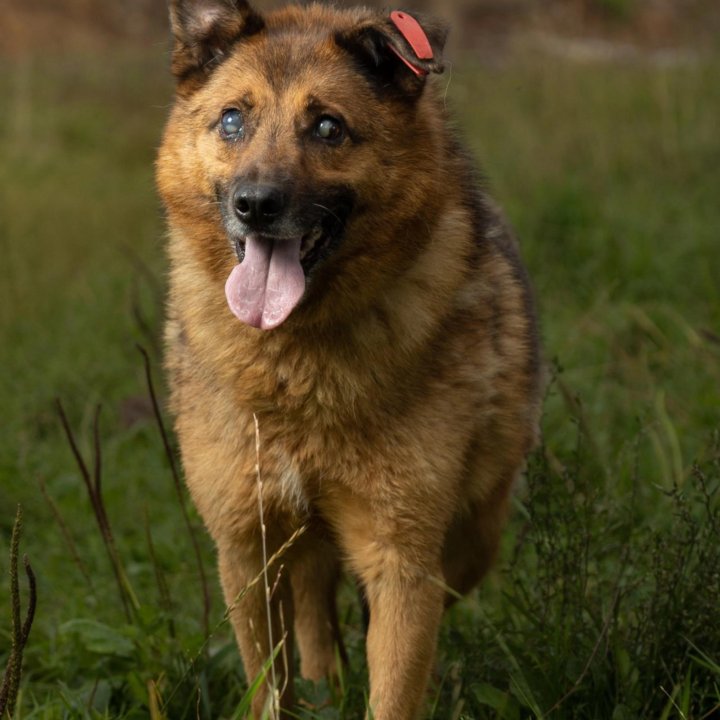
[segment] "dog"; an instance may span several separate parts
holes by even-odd
[[[484,189],[448,118],[441,91],[430,78],[440,72],[447,28],[436,20],[408,13],[309,5],[262,14],[242,0],[170,0],[176,94],[157,158],[157,182],[169,225],[169,288],[166,361],[176,430],[190,493],[217,547],[220,579],[249,683],[268,668],[276,686],[259,689],[252,702],[256,719],[275,706],[287,718],[294,708],[292,655],[298,646],[302,676],[314,680],[336,675],[343,652],[334,594],[343,567],[355,576],[368,605],[369,715],[377,720],[409,720],[421,715],[444,607],[476,585],[493,561],[507,513],[511,488],[536,440],[542,382],[536,315],[529,282],[509,226]]]

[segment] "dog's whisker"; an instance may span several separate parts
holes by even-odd
[[[340,223],[343,222],[339,216],[335,212],[329,208],[316,202],[312,205],[322,210],[326,213],[330,215]]]

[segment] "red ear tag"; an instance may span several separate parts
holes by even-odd
[[[429,41],[423,29],[416,19],[410,15],[406,13],[398,11],[393,11],[390,16],[393,23],[412,48],[417,58],[423,60],[428,60],[433,59],[433,52]]]
[[[429,41],[425,32],[416,19],[410,15],[406,13],[398,11],[393,11],[390,16],[391,20],[398,30],[408,43],[414,52],[416,57],[421,60],[429,60],[433,58],[433,51]],[[390,49],[418,76],[423,76],[429,74],[423,69],[415,66],[400,54],[392,45],[389,45]]]

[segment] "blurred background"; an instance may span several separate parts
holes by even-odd
[[[457,44],[480,51],[488,36],[497,43],[497,36],[530,31],[589,37],[610,36],[651,46],[673,45],[710,39],[720,30],[720,10],[715,0],[418,0],[410,5],[415,9],[434,12],[453,20]],[[0,12],[0,47],[4,53],[33,51],[40,42],[45,50],[66,50],[81,47],[103,47],[105,43],[122,41],[143,42],[164,37],[166,16],[165,5],[159,0],[128,0],[122,3],[102,3],[97,0],[6,0]],[[258,0],[254,5],[264,10],[283,6],[282,0]],[[387,7],[386,3],[370,0],[362,5],[380,8]],[[354,3],[336,2],[340,6]]]
[[[538,297],[549,382],[543,422],[544,445],[533,458],[496,572],[478,593],[458,606],[442,635],[432,718],[558,718],[716,717],[720,709],[720,508],[720,2],[716,0],[417,0],[406,5],[447,16],[453,26],[447,72],[437,79],[493,193],[515,225]],[[172,96],[166,11],[163,0],[1,0],[0,9],[0,670],[9,659],[12,635],[6,553],[17,503],[25,509],[22,545],[38,575],[39,609],[26,651],[17,718],[240,718],[245,686],[215,581],[213,549],[190,508],[212,601],[206,627],[202,581],[153,414],[139,344],[148,352],[160,401],[165,272],[163,217],[153,184],[153,161]],[[353,662],[342,702],[330,690],[301,687],[307,718],[358,718],[363,704],[363,633],[352,587],[346,587],[342,618]],[[59,419],[59,399],[88,467],[98,466],[117,555],[109,563],[107,546]],[[97,406],[100,461],[94,439]]]

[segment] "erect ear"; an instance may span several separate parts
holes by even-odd
[[[239,38],[257,33],[264,28],[264,19],[244,0],[170,0],[169,6],[171,27],[174,38],[174,45],[172,59],[172,71],[179,81],[208,74]]]
[[[361,22],[348,30],[339,32],[335,39],[338,44],[354,54],[368,72],[379,79],[382,87],[394,87],[411,97],[418,96],[424,87],[426,78],[430,73],[443,73],[442,55],[449,28],[444,22],[424,15],[395,11],[387,15],[377,15]]]

